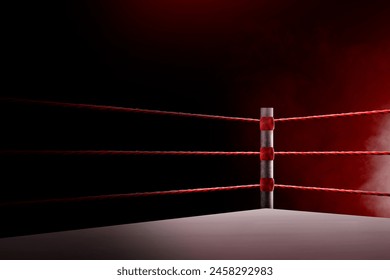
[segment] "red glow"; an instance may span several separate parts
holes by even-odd
[[[141,1],[116,1],[105,4],[107,32],[116,39],[124,49],[127,43],[137,55],[146,61],[154,59],[162,64],[180,68],[187,63],[200,68],[199,72],[210,71],[226,92],[225,104],[231,102],[230,109],[240,112],[258,112],[260,107],[275,107],[275,118],[384,109],[390,107],[390,38],[389,5],[382,1],[371,1],[367,3],[352,1],[287,1],[157,0]],[[340,120],[320,120],[313,122],[279,124],[275,131],[275,151],[287,150],[309,151],[368,150],[369,145],[374,150],[381,150],[380,146],[371,141],[372,136],[384,134],[383,117],[373,118],[355,118]],[[374,174],[372,166],[381,171],[385,164],[378,158],[332,158],[278,158],[275,163],[276,183],[281,183],[325,187],[334,187],[376,190],[376,182],[369,186],[367,182],[380,181],[380,185],[389,185],[388,178],[379,179],[386,171]],[[296,209],[385,216],[390,217],[390,210],[380,211],[367,207],[367,198],[356,199],[343,196],[310,194],[287,191],[279,195],[280,207]],[[241,133],[240,143],[249,150],[258,150],[258,131],[249,128]]]

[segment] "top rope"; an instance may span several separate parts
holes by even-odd
[[[35,104],[49,106],[63,107],[68,108],[84,109],[104,111],[136,113],[173,116],[198,118],[205,119],[245,122],[259,122],[259,119],[238,117],[234,117],[214,115],[191,113],[167,111],[123,107],[100,105],[61,102],[37,100],[13,98],[1,98],[0,101],[14,102],[16,103]],[[302,117],[278,118],[273,121],[280,122],[295,121],[317,119],[325,119],[346,117],[375,115],[382,114],[390,114],[390,109],[384,109],[382,110],[377,110],[357,112],[333,114],[308,116]]]
[[[301,117],[297,117],[283,118],[275,119],[276,122],[298,121],[304,120],[319,119],[321,119],[340,118],[344,117],[363,116],[373,115],[384,114],[388,114],[390,113],[390,109],[386,109],[382,110],[364,111],[360,112],[342,113],[336,114],[318,115]]]
[[[222,120],[232,121],[247,122],[259,122],[259,120],[257,119],[236,117],[232,117],[215,115],[202,114],[190,113],[178,112],[155,110],[123,107],[100,105],[85,104],[73,103],[57,102],[51,101],[33,100],[27,99],[18,99],[10,98],[4,99],[0,99],[1,100],[11,102],[29,104],[34,104],[68,108],[85,109],[103,111],[121,112],[132,113],[137,113],[159,115],[163,115],[183,117],[188,117],[205,119]]]

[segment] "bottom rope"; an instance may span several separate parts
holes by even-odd
[[[327,188],[317,187],[306,187],[302,186],[286,185],[282,185],[278,184],[274,186],[276,187],[274,188],[285,189],[306,190],[313,191],[319,191],[333,193],[358,194],[356,195],[368,195],[377,196],[390,197],[390,193],[381,192],[369,191],[356,190],[344,189]]]
[[[242,185],[222,187],[202,188],[191,189],[173,190],[166,191],[144,192],[121,194],[90,196],[79,197],[37,200],[10,202],[0,204],[0,206],[23,206],[44,204],[51,203],[66,203],[79,202],[98,201],[114,199],[123,199],[143,197],[148,197],[166,195],[178,195],[183,194],[204,193],[220,191],[228,191],[246,189],[254,189],[259,188],[259,184],[251,184],[249,185]],[[386,197],[390,197],[390,193],[357,190],[343,189],[297,186],[276,184],[275,189],[287,189],[315,191],[334,193],[339,193],[361,195],[366,195]]]
[[[260,186],[257,184],[253,184],[251,185],[242,185],[223,187],[201,188],[192,189],[172,190],[164,191],[144,192],[121,194],[103,195],[93,196],[89,196],[69,198],[47,199],[43,200],[39,200],[23,201],[4,203],[0,204],[0,206],[11,206],[40,204],[55,203],[60,203],[83,202],[94,201],[114,199],[146,197],[166,195],[193,194],[191,193],[203,193],[219,191],[230,190],[248,189],[252,188],[253,189]]]

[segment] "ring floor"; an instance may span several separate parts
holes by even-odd
[[[33,235],[0,239],[0,259],[139,259],[378,259],[390,259],[390,219],[282,210],[266,209],[255,210],[139,223]]]

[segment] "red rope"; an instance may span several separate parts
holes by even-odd
[[[96,201],[114,199],[126,199],[131,198],[146,197],[168,195],[192,194],[195,193],[204,193],[220,191],[229,191],[245,189],[250,189],[257,188],[260,186],[257,184],[250,185],[244,185],[221,187],[202,188],[190,189],[174,190],[164,191],[144,192],[121,194],[103,195],[68,198],[49,199],[43,200],[38,200],[24,201],[4,203],[0,204],[0,206],[7,206],[30,205],[38,204],[57,203],[66,203],[79,202]]]
[[[390,113],[390,109],[383,109],[385,110],[380,110],[366,111],[360,112],[342,113],[336,114],[318,115],[301,117],[297,117],[283,118],[275,119],[275,122],[297,121],[303,120],[320,119],[340,118],[343,117],[362,116],[373,115],[384,114],[388,114]]]
[[[123,112],[130,113],[137,113],[159,115],[165,115],[183,117],[188,117],[205,119],[224,120],[232,121],[249,122],[259,122],[259,119],[245,118],[237,117],[233,117],[214,115],[202,114],[190,113],[178,112],[155,110],[123,107],[111,106],[100,105],[84,104],[72,103],[58,102],[37,100],[21,99],[16,99],[10,98],[1,100],[12,102],[43,105],[69,108],[84,109],[103,111]]]
[[[104,111],[124,112],[131,113],[136,113],[160,115],[165,115],[185,117],[201,118],[206,119],[224,120],[246,122],[260,122],[259,119],[237,117],[233,117],[214,115],[190,113],[166,111],[134,108],[111,106],[101,105],[85,104],[61,102],[37,100],[10,98],[1,98],[0,100],[11,102],[37,104],[41,105],[63,107],[67,108],[86,109]],[[301,120],[320,119],[338,118],[342,117],[361,116],[384,114],[390,113],[390,109],[384,109],[382,110],[376,110],[359,112],[343,113],[336,114],[318,115],[301,117],[279,118],[273,120],[276,122],[297,121]]]
[[[201,188],[192,189],[174,190],[165,191],[145,192],[121,194],[90,196],[70,198],[64,198],[40,200],[23,201],[3,203],[0,206],[15,206],[32,205],[52,203],[65,203],[80,202],[97,201],[115,199],[125,199],[142,197],[146,197],[168,195],[175,195],[199,193],[206,193],[220,191],[229,191],[245,189],[259,189],[259,184],[251,184],[249,185],[243,185],[223,187]],[[275,189],[288,189],[301,190],[318,191],[334,193],[340,193],[362,195],[370,195],[375,196],[390,197],[390,193],[367,191],[343,189],[312,187],[308,187],[276,184]]]
[[[58,150],[4,150],[5,151],[0,151],[0,155],[98,155],[96,156],[103,155],[156,155],[179,156],[185,156],[189,155],[202,156],[230,156],[259,155],[261,152],[255,152],[247,151],[249,152],[241,151],[232,152],[218,151],[127,151],[105,150],[78,150],[74,151]]]
[[[284,189],[306,190],[313,191],[317,191],[335,193],[355,194],[360,195],[368,195],[377,196],[390,197],[390,193],[379,192],[371,191],[363,191],[359,190],[341,189],[327,188],[315,187],[308,187],[289,185],[283,185],[277,184],[276,183],[275,188]]]
[[[275,155],[320,155],[349,156],[372,155],[390,155],[390,151],[337,151],[311,152],[286,152],[282,151],[280,152],[275,152]]]
[[[130,151],[108,150],[75,150],[71,151],[63,150],[4,150],[0,151],[0,155],[71,155],[94,155],[98,156],[111,155],[135,155],[150,156],[154,155],[169,156],[252,156],[256,155],[257,156],[261,154],[260,152],[250,151],[235,151],[231,152],[223,151]],[[343,156],[379,155],[390,155],[390,151],[330,151],[318,152],[314,151],[308,152],[298,152],[294,151],[290,152],[280,151],[273,154],[282,156],[289,155],[313,155],[315,156],[320,155]]]

